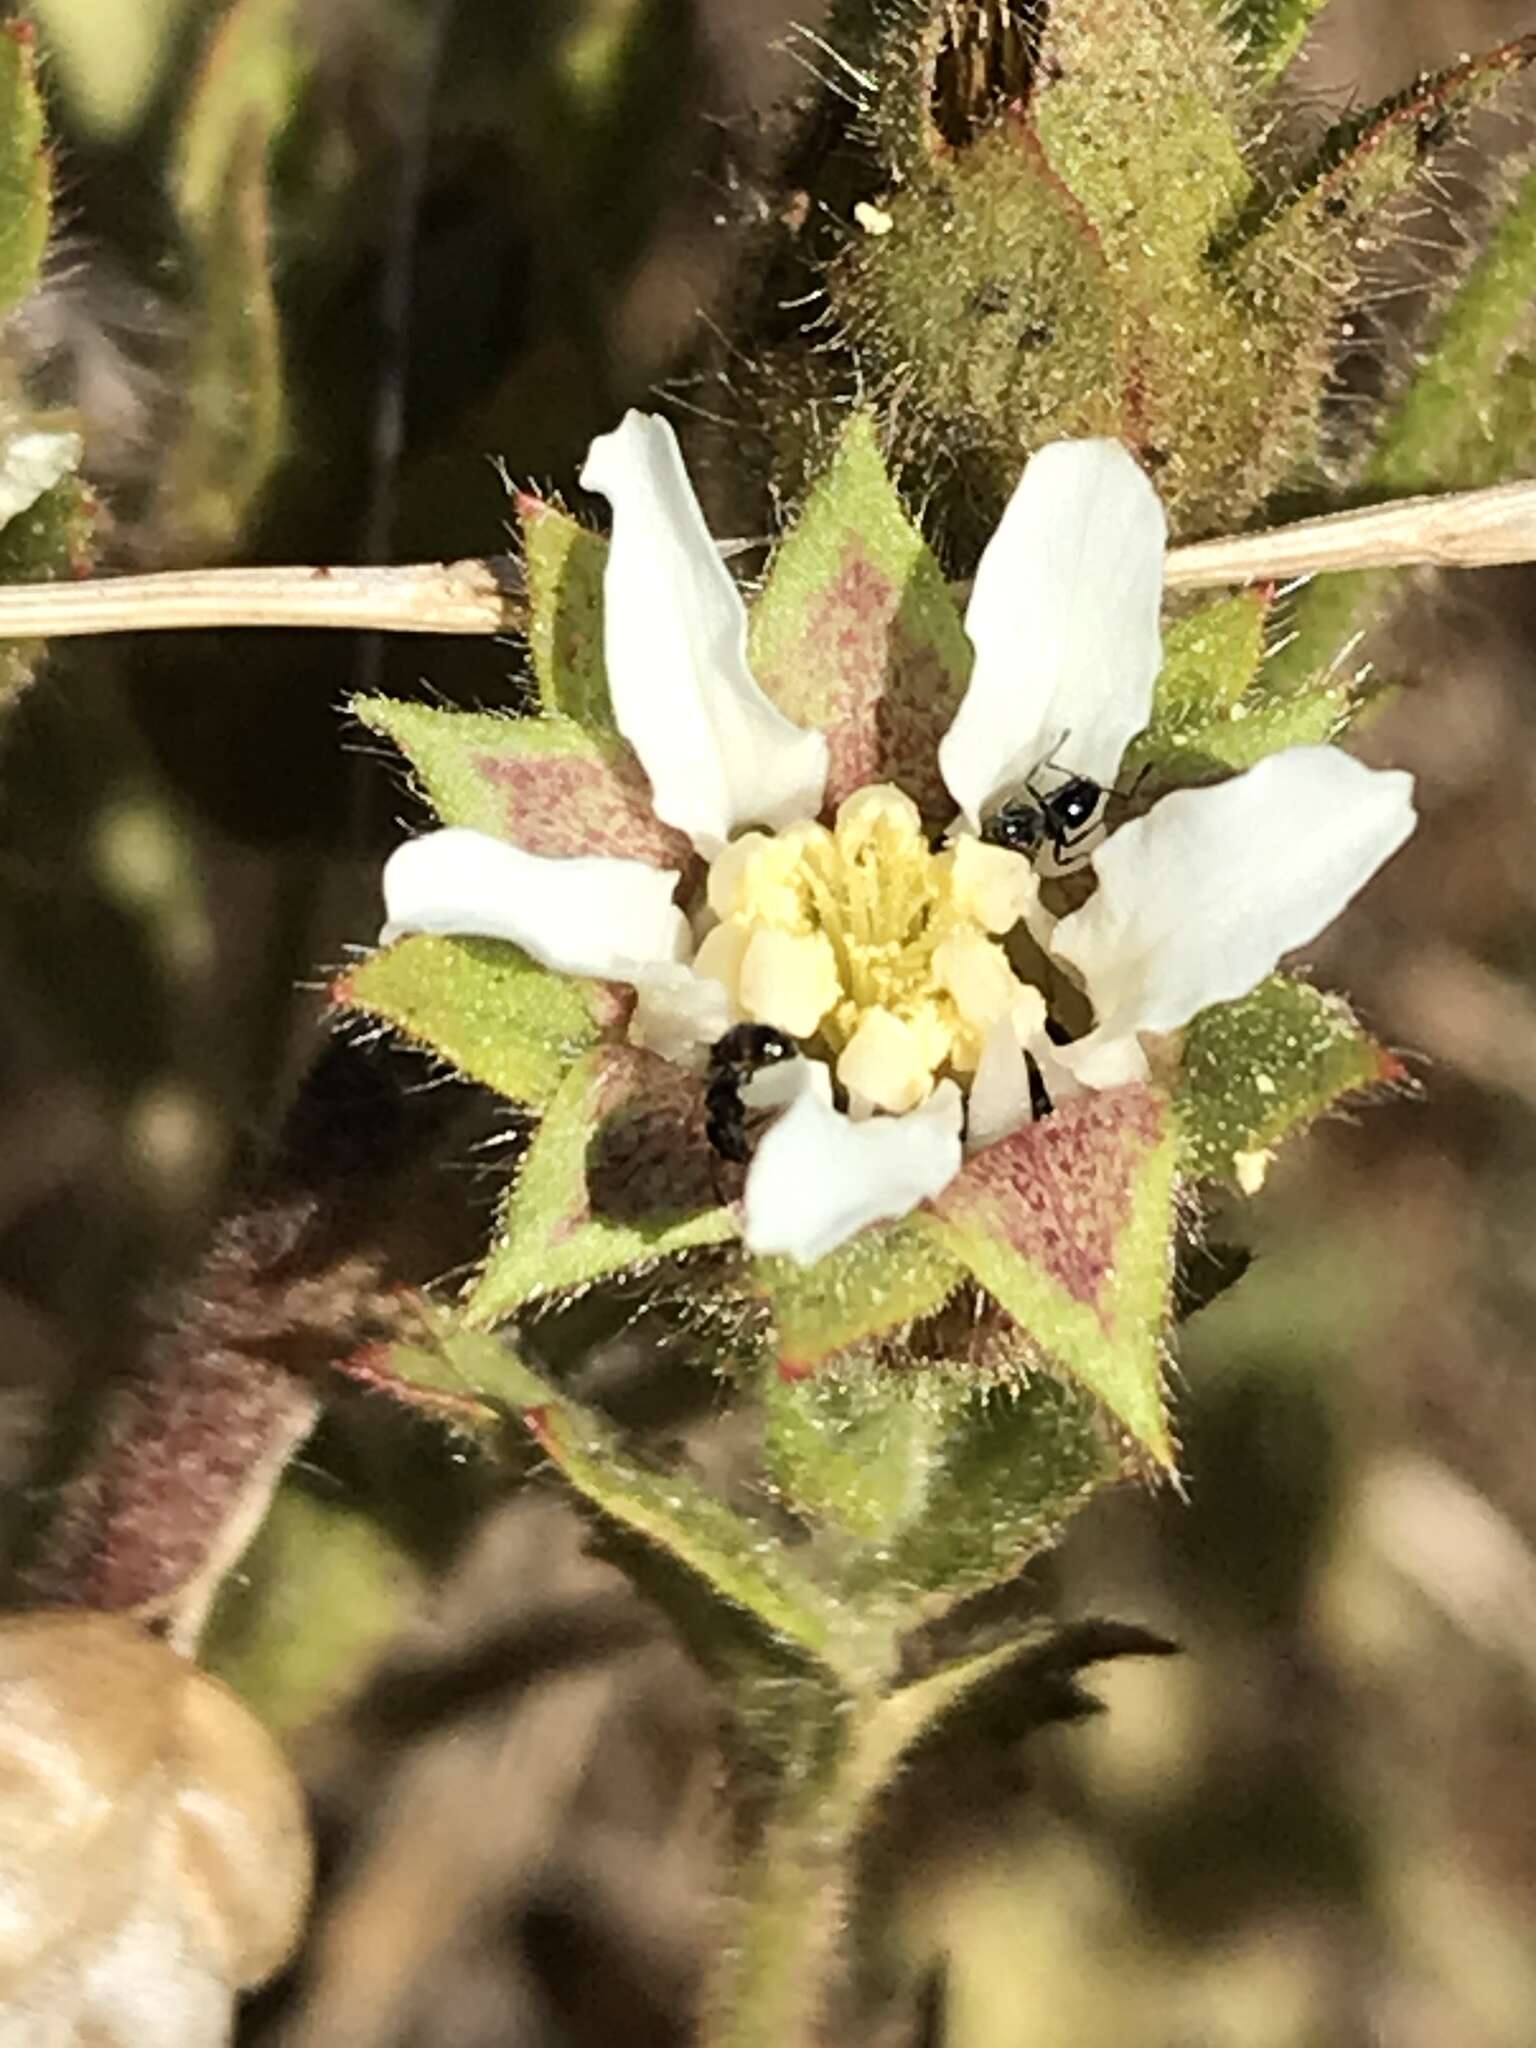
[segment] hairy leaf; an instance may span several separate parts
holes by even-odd
[[[607,557],[607,542],[556,507],[525,494],[518,497],[523,540],[525,573],[530,607],[529,642],[542,703],[546,711],[568,717],[591,731],[618,735],[606,678],[603,643],[603,574]]]
[[[650,787],[630,746],[614,733],[591,733],[564,716],[524,718],[503,714],[458,712],[384,698],[360,698],[350,708],[365,726],[392,739],[411,763],[432,806],[444,824],[480,829],[542,856],[607,855],[687,870],[694,859],[688,841],[652,815]]]
[[[339,978],[332,991],[335,1003],[387,1023],[409,1040],[433,1052],[467,1076],[518,1103],[540,1104],[550,1098],[580,1055],[623,1022],[629,993],[611,985],[562,976],[540,966],[515,946],[501,941],[420,935],[408,937],[375,954]]]
[[[506,1202],[492,1249],[465,1310],[470,1324],[484,1327],[501,1320],[534,1299],[737,1236],[739,1224],[714,1181],[715,1157],[704,1134],[702,1094],[696,1079],[651,1054],[626,1046],[609,1046],[584,1054],[555,1093]]]
[[[1268,1151],[1348,1093],[1402,1077],[1393,1057],[1364,1032],[1343,1000],[1284,975],[1274,975],[1248,996],[1204,1011],[1187,1029],[1175,1108],[1181,1132],[1185,1169],[1193,1175],[1216,1177],[1242,1184],[1259,1176]]]
[[[44,115],[36,84],[35,32],[25,20],[0,24],[0,314],[10,313],[34,288],[47,239],[51,205],[51,168],[45,145]]]
[[[633,1458],[605,1419],[561,1394],[502,1339],[449,1328],[440,1333],[438,1360],[417,1348],[395,1347],[389,1356],[406,1379],[420,1366],[435,1383],[449,1370],[463,1385],[514,1410],[522,1426],[581,1499],[624,1532],[657,1550],[711,1594],[754,1617],[760,1626],[825,1668],[857,1670],[845,1649],[841,1617],[829,1597],[797,1569],[785,1548],[766,1527],[732,1510],[684,1472],[654,1470]]]
[[[953,809],[937,770],[937,747],[956,711],[970,671],[971,651],[943,574],[909,519],[888,476],[871,416],[860,414],[847,426],[831,466],[811,494],[802,518],[780,547],[752,616],[751,661],[758,680],[791,719],[826,732],[832,754],[826,801],[833,807],[857,788],[890,780],[904,789],[935,819]]]
[[[1150,1087],[1136,1085],[1074,1097],[1048,1116],[973,1157],[948,1189],[917,1219],[1014,1318],[1043,1363],[1092,1394],[1153,1463],[1167,1466],[1172,1459],[1162,1380],[1163,1337],[1169,1316],[1177,1134],[1167,1103]]]
[[[964,1278],[964,1267],[912,1219],[866,1229],[808,1268],[785,1258],[759,1258],[752,1265],[752,1285],[773,1310],[780,1370],[792,1375],[807,1373],[834,1354],[895,1332],[940,1307]]]

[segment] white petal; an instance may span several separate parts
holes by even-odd
[[[1090,1036],[1056,1055],[1092,1086],[1132,1057],[1136,1048],[1115,1045],[1139,1032],[1174,1030],[1208,1005],[1247,994],[1290,951],[1321,932],[1413,831],[1412,778],[1403,772],[1372,770],[1335,748],[1313,745],[1283,751],[1219,786],[1174,792],[1118,831],[1093,857],[1099,887],[1089,902],[1057,925],[1052,950],[1081,972],[1098,1024]]]
[[[659,967],[636,979],[637,999],[627,1032],[629,1042],[676,1064],[696,1068],[703,1067],[706,1050],[725,1034],[737,1017],[729,991],[718,980],[681,966]]]
[[[1147,724],[1161,653],[1159,619],[1167,522],[1152,485],[1123,445],[1110,439],[1051,443],[1031,459],[979,564],[965,624],[977,656],[969,688],[938,753],[942,776],[974,831],[989,800],[1051,760],[1064,771],[1112,785],[1126,744]]]
[[[747,664],[747,611],[709,532],[668,422],[631,410],[618,429],[593,441],[581,478],[585,487],[607,497],[613,508],[613,534],[604,583],[606,665],[616,720],[650,777],[657,817],[686,833],[705,857],[714,858],[740,825],[763,824],[777,828],[817,815],[823,801],[828,763],[827,742],[784,717],[761,690]]]
[[[987,1033],[978,1065],[968,1093],[965,1144],[967,1152],[978,1151],[1012,1134],[1033,1120],[1032,1094],[1025,1053],[1011,1019],[1003,1016]]]
[[[28,510],[40,497],[78,467],[84,447],[79,433],[30,429],[7,438],[0,450],[0,525]]]
[[[819,1088],[807,1080],[798,1096],[762,1137],[748,1172],[745,1193],[744,1238],[754,1253],[783,1255],[807,1265],[831,1252],[872,1222],[900,1217],[946,1186],[961,1167],[962,1102],[954,1083],[943,1081],[921,1107],[903,1116],[874,1116],[856,1123],[832,1108]]]
[[[672,900],[679,874],[630,860],[596,857],[556,858],[531,854],[482,832],[450,827],[407,842],[390,857],[384,869],[385,922],[383,944],[410,932],[501,938],[517,944],[542,964],[566,973],[629,982],[643,980],[661,964],[685,960],[691,945],[687,922]]]

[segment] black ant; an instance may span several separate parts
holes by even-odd
[[[1031,780],[984,818],[979,835],[983,842],[1031,856],[1048,843],[1058,865],[1063,865],[1095,828],[1110,802],[1129,805],[1151,772],[1150,765],[1143,767],[1125,792],[1108,789],[1088,777],[1063,773],[1065,778],[1054,790],[1044,792]]]
[[[797,1047],[787,1035],[772,1026],[745,1022],[729,1029],[710,1049],[705,1093],[706,1133],[716,1152],[726,1160],[745,1165],[751,1157],[746,1107],[742,1100],[741,1089],[758,1072],[794,1056]]]
[[[983,842],[1030,856],[1048,843],[1057,862],[1064,862],[1096,824],[1105,792],[1100,785],[1087,777],[1070,776],[1055,789],[1044,793],[1032,782],[1026,782],[1021,792],[1007,799],[984,820],[979,835]]]

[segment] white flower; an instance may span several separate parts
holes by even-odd
[[[888,784],[856,792],[822,823],[828,747],[774,707],[746,666],[746,609],[710,538],[666,423],[634,413],[594,444],[583,478],[612,502],[614,534],[605,587],[605,645],[615,718],[650,780],[659,817],[685,833],[710,867],[703,901],[678,909],[678,873],[619,858],[544,858],[461,828],[431,834],[400,849],[385,869],[386,937],[427,930],[511,939],[548,967],[634,986],[633,1041],[695,1068],[732,1022],[755,1020],[799,1040],[804,1056],[774,1077],[776,1119],[759,1142],[746,1179],[743,1232],[749,1248],[812,1262],[878,1219],[900,1216],[945,1187],[962,1166],[962,1125],[972,1148],[1004,1140],[1030,1119],[1029,1053],[1053,1094],[1145,1077],[1141,1033],[1175,1030],[1208,1005],[1244,994],[1328,923],[1413,829],[1410,777],[1369,769],[1330,747],[1295,747],[1216,787],[1178,791],[1119,829],[1090,857],[1099,887],[1083,907],[1057,922],[1043,912],[1029,862],[976,836],[993,803],[1046,769],[1112,787],[1127,743],[1147,724],[1161,654],[1158,619],[1166,525],[1153,488],[1124,448],[1108,440],[1052,444],[1030,462],[981,561],[967,615],[975,670],[938,760],[963,822],[946,847],[933,849],[912,799]],[[1041,992],[1021,980],[1003,942],[1019,923],[1081,984],[1096,1021],[1074,1045],[1050,1043]]]

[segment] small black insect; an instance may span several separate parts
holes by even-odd
[[[741,1090],[756,1072],[795,1056],[795,1043],[784,1033],[771,1026],[744,1022],[731,1028],[710,1049],[705,1095],[706,1129],[710,1143],[723,1158],[744,1165],[750,1159],[750,1145]]]
[[[982,823],[980,837],[984,842],[1028,855],[1048,843],[1058,862],[1065,860],[1096,822],[1104,792],[1100,785],[1086,777],[1070,776],[1055,789],[1042,792],[1032,781],[991,813]]]

